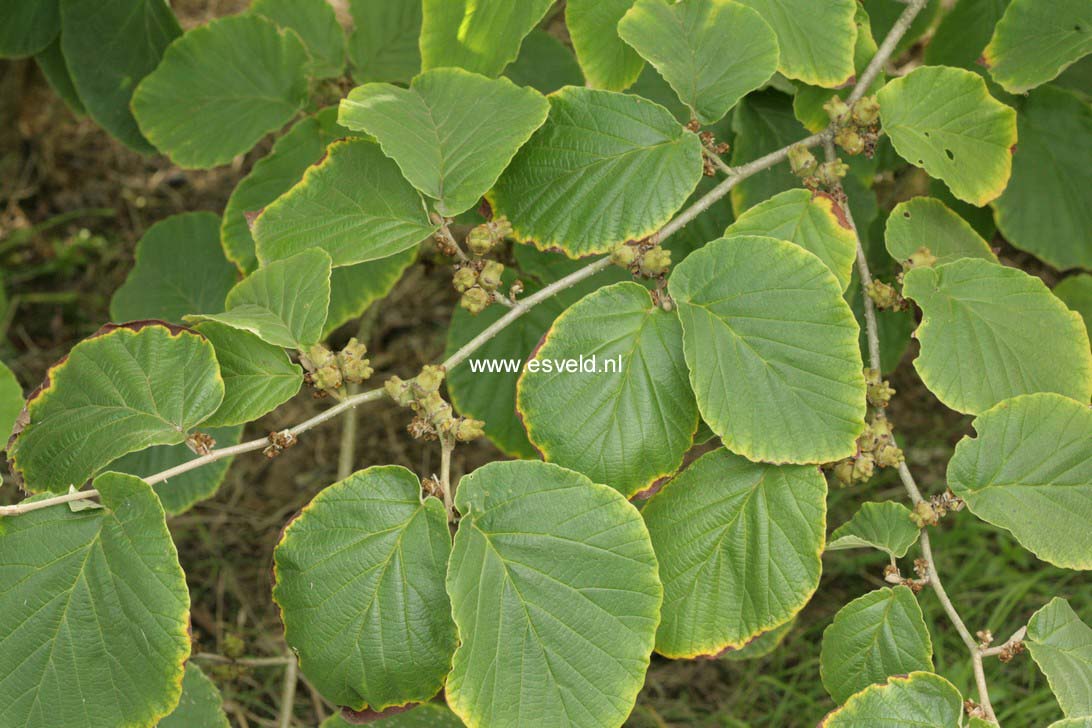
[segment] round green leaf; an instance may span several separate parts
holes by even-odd
[[[855,693],[892,676],[908,673],[915,670],[932,671],[932,645],[917,598],[907,586],[878,589],[854,600],[841,609],[823,633],[820,666],[823,683],[831,697],[838,703],[843,703]]]
[[[171,515],[177,515],[190,509],[193,505],[214,495],[221,485],[234,458],[223,458],[152,486],[165,511]],[[130,453],[109,464],[109,470],[133,475],[142,478],[162,472],[199,457],[184,443],[173,445],[159,445]],[[227,447],[239,444],[243,430],[241,426],[219,428],[200,428],[201,432],[212,437],[218,447]]]
[[[1062,270],[1076,267],[1092,269],[1092,245],[1089,233],[1092,228],[1092,209],[1084,194],[1092,158],[1091,145],[1073,144],[1073,140],[1092,137],[1092,107],[1075,93],[1049,86],[1033,92],[1023,105],[1018,119],[1019,141],[1014,158],[1012,179],[1002,196],[993,203],[998,227],[1009,242]]]
[[[212,320],[196,326],[197,331],[208,339],[213,345],[224,383],[225,392],[223,401],[215,413],[202,423],[209,427],[240,425],[250,422],[273,410],[296,395],[303,383],[303,373],[300,367],[290,360],[283,348],[269,344],[248,332]]]
[[[623,725],[641,688],[654,641],[662,595],[656,559],[640,514],[616,491],[556,465],[531,461],[492,462],[460,480],[455,503],[462,515],[446,580],[460,639],[446,687],[448,703],[467,725],[614,728]]]
[[[731,159],[732,165],[742,165],[776,150],[790,145],[807,136],[807,131],[794,116],[791,97],[771,88],[748,96],[736,108],[732,117],[732,127],[736,134]],[[801,187],[800,179],[793,174],[787,164],[780,164],[751,176],[735,185],[731,192],[731,202],[736,215],[784,191]]]
[[[693,253],[676,267],[669,281],[670,292],[677,305],[683,329],[684,353],[701,415],[728,448],[753,460],[800,463],[827,462],[854,454],[856,437],[864,430],[865,390],[858,339],[859,328],[833,274],[816,256],[791,243],[757,236],[743,236],[716,240]]]
[[[0,0],[0,56],[5,58],[29,56],[43,50],[58,36],[61,26],[59,7],[59,0]]]
[[[104,508],[73,512],[65,506],[46,508],[4,520],[0,527],[0,636],[4,657],[4,679],[0,681],[0,725],[30,728],[53,728],[57,726],[150,726],[174,709],[182,691],[184,664],[190,652],[188,589],[158,500],[147,483],[131,476],[108,472],[95,480]]]
[[[914,671],[907,675],[890,677],[885,684],[870,686],[850,697],[844,705],[828,714],[819,725],[823,728],[903,728],[909,725],[936,728],[958,728],[963,714],[963,701],[959,691],[944,678],[929,672]]]
[[[254,14],[226,17],[188,31],[169,46],[159,66],[141,81],[132,98],[132,108],[143,136],[178,165],[187,168],[207,168],[230,162],[235,156],[251,149],[263,136],[287,123],[306,101],[308,53],[294,31],[281,31],[271,22]]]
[[[853,90],[852,84],[833,89],[799,83],[793,98],[793,113],[810,132],[819,132],[828,126],[831,122],[829,115],[823,107],[834,95],[844,100]],[[857,30],[853,60],[856,76],[860,78],[877,51],[877,45],[873,35],[869,15],[863,7],[857,6],[854,20]],[[885,74],[880,72],[870,86],[867,93],[875,93],[886,81]]]
[[[1056,597],[1033,615],[1029,621],[1025,643],[1032,657],[1047,678],[1053,692],[1066,716],[1073,717],[1092,715],[1092,629],[1082,621],[1066,600]]]
[[[725,237],[747,235],[764,236],[792,242],[813,253],[828,267],[838,280],[843,291],[849,286],[856,258],[857,238],[840,205],[830,196],[824,193],[813,194],[805,189],[794,189],[781,193],[745,211],[724,232]]]
[[[986,411],[973,422],[978,437],[961,439],[949,464],[947,475],[949,486],[978,517],[1010,531],[1020,543],[1044,560],[1064,568],[1092,569],[1092,529],[1087,528],[1092,516],[1092,414],[1086,398],[1080,402],[1055,394],[1033,394],[1007,400]]]
[[[677,316],[654,303],[648,291],[636,283],[622,282],[592,293],[568,309],[553,324],[520,379],[516,401],[530,440],[547,460],[583,473],[594,481],[612,486],[628,497],[652,486],[656,481],[677,471],[692,443],[698,420],[697,406],[690,389],[681,344],[682,331]]]
[[[615,91],[621,91],[633,84],[641,73],[644,63],[640,55],[619,36],[618,24],[633,4],[635,0],[567,0],[565,12],[566,27],[588,86],[594,88]]]
[[[216,686],[196,665],[190,663],[186,665],[183,681],[181,697],[177,708],[168,716],[158,723],[158,728],[230,728],[227,718],[223,710],[223,698]]]
[[[407,180],[421,192],[435,200],[438,213],[451,218],[473,207],[495,182],[519,148],[545,120],[550,106],[537,91],[518,87],[506,78],[492,79],[456,68],[430,70],[414,78],[408,89],[377,83],[357,87],[341,102],[339,120],[342,125],[374,136],[387,156],[394,160]]]
[[[504,75],[520,86],[528,86],[544,94],[549,94],[567,85],[582,85],[583,79],[581,70],[573,52],[556,37],[543,30],[535,29],[524,40],[518,57],[505,70]]]
[[[372,303],[385,297],[400,279],[405,271],[417,259],[418,249],[410,249],[382,259],[333,269],[331,276],[331,294],[329,310],[322,337],[326,338],[337,328],[362,315]]]
[[[851,519],[833,532],[826,547],[827,552],[858,548],[869,547],[886,552],[893,558],[903,558],[921,534],[918,528],[913,522],[911,511],[901,504],[889,501],[864,503]]]
[[[298,653],[302,670],[321,693],[336,703],[356,710],[371,709],[376,711],[430,699],[442,688],[456,640],[443,579],[452,544],[443,505],[434,497],[422,498],[418,478],[401,466],[381,466],[360,471],[322,491],[287,528],[274,553],[276,582],[273,595],[281,610],[287,643]]]
[[[332,78],[340,76],[344,70],[346,53],[345,36],[332,6],[325,0],[255,0],[249,10],[272,21],[282,28],[296,32],[304,44],[311,58],[307,68],[309,75],[316,78]]]
[[[848,83],[854,75],[854,52],[857,36],[856,14],[857,2],[848,0],[738,0],[758,12],[777,34],[780,48],[780,60],[778,68],[785,76],[809,84],[831,88]]]
[[[547,121],[521,149],[488,197],[495,211],[510,218],[517,240],[534,243],[540,250],[559,248],[572,257],[607,251],[622,241],[647,237],[664,225],[687,199],[701,177],[701,147],[697,136],[681,127],[664,107],[631,95],[568,86],[549,97],[551,108]]]
[[[71,484],[78,488],[100,469],[122,455],[153,445],[183,443],[189,431],[216,410],[225,394],[212,345],[197,333],[155,322],[140,322],[121,326],[109,325],[75,346],[67,356],[49,370],[44,384],[29,397],[26,423],[14,433],[8,448],[12,472],[23,480],[24,487],[33,492],[65,492]]]
[[[937,259],[936,264],[943,264],[963,258],[977,258],[997,263],[997,258],[987,242],[968,223],[939,200],[925,197],[916,197],[895,206],[887,220],[885,235],[886,249],[893,258],[904,263],[922,247],[926,247]]]
[[[348,51],[354,80],[358,83],[371,82],[408,82],[421,69],[421,55],[419,44],[422,20],[422,0],[349,0],[349,8],[354,28],[349,38]]]
[[[330,257],[320,248],[312,248],[291,257],[273,262],[259,269],[236,285],[226,296],[226,312],[188,315],[185,320],[192,322],[211,320],[252,333],[267,343],[286,348],[293,348],[303,351],[321,339],[330,299]]]
[[[277,140],[269,154],[257,161],[251,170],[235,187],[226,205],[220,232],[226,255],[244,273],[253,272],[257,266],[254,240],[250,228],[251,222],[264,208],[290,189],[301,179],[305,171],[324,156],[327,144],[354,133],[336,124],[337,106],[330,106],[297,122],[286,134]]]
[[[722,661],[735,662],[757,659],[768,655],[778,648],[784,639],[796,624],[796,617],[781,625],[763,633],[752,639],[745,645],[738,649],[730,649],[721,656]]]
[[[144,154],[154,153],[155,149],[142,135],[130,109],[130,101],[137,84],[158,66],[167,47],[182,31],[169,5],[161,0],[65,0],[61,5],[62,32],[61,45],[69,72],[80,99],[92,118],[129,148]]]
[[[208,311],[218,312],[223,310],[226,296],[236,282],[237,274],[234,266],[226,260],[220,242],[220,220],[215,214],[206,212],[178,214],[160,221],[148,229],[135,248],[135,264],[110,301],[110,316],[116,322],[147,319],[159,319],[174,323],[181,323],[185,315]]]
[[[522,0],[516,3],[509,0],[424,0],[423,19],[420,42],[422,71],[445,66],[459,67],[488,76],[497,76],[518,54],[523,38],[539,23],[554,0]]]
[[[77,116],[86,114],[86,109],[80,99],[73,83],[71,75],[65,63],[59,36],[54,41],[34,56],[35,62],[53,90],[61,97],[72,112]]]
[[[264,265],[272,261],[280,261],[306,251],[322,250],[329,254],[335,267],[385,258],[414,247],[436,230],[430,222],[420,195],[403,177],[397,165],[385,156],[376,144],[361,139],[331,143],[322,162],[307,169],[302,180],[266,208],[259,216],[253,228],[258,260]]]
[[[1061,720],[1050,724],[1049,728],[1092,728],[1092,715],[1086,717],[1070,718]]]
[[[381,721],[382,728],[463,728],[463,723],[446,706],[435,703],[427,703],[402,713],[397,713],[382,717]],[[349,728],[360,723],[351,723],[345,720],[340,713],[327,718],[319,728]]]
[[[809,601],[819,584],[826,518],[826,483],[818,469],[806,466],[780,466],[754,463],[722,449],[703,455],[654,496],[642,511],[658,558],[664,589],[662,620],[656,637],[656,651],[673,658],[691,658],[741,648],[759,635],[791,619]]]
[[[1015,269],[968,257],[936,268],[916,268],[905,273],[903,293],[920,305],[924,315],[916,333],[922,351],[913,364],[927,387],[947,406],[961,412],[977,414],[1012,396],[1042,392],[1056,392],[1086,403],[1092,393],[1092,359],[1088,337],[1079,315],[1067,309],[1046,287],[1040,279]]]
[[[1064,279],[1054,287],[1053,293],[1071,309],[1079,313],[1084,320],[1086,328],[1092,337],[1092,274],[1078,274]]]
[[[890,82],[878,93],[883,128],[890,137],[896,152],[907,161],[925,169],[928,174],[943,180],[957,198],[981,207],[999,196],[1008,183],[1012,167],[1013,148],[1017,141],[1016,112],[992,97],[981,77],[969,71],[946,67],[919,67],[905,76]]]
[[[997,23],[1010,3],[1010,0],[961,0],[946,12],[925,49],[925,62],[930,65],[945,65],[981,71],[980,59]]]
[[[0,441],[11,433],[17,418],[24,405],[23,390],[14,374],[4,363],[0,361]]]
[[[997,25],[993,35],[983,54],[984,62],[992,77],[1007,91],[1014,94],[1024,93],[1035,87],[1052,80],[1073,63],[1092,52],[1092,6],[1084,0],[1055,0],[1045,3],[1040,0],[1013,0]]]
[[[702,124],[711,124],[719,120],[748,93],[760,87],[776,72],[779,57],[777,37],[767,23],[753,10],[728,0],[683,0],[675,5],[663,0],[638,0],[617,25],[620,36],[654,66]]]

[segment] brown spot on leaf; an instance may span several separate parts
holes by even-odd
[[[815,191],[812,198],[819,197],[830,200],[831,208],[839,224],[844,228],[852,231],[853,227],[849,222],[844,209],[835,197],[825,192],[819,191]]]

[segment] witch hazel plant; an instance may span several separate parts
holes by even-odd
[[[1092,721],[1092,630],[1067,600],[1021,605],[1000,624],[967,626],[938,568],[930,534],[977,516],[1051,565],[1092,569],[1092,351],[1077,306],[1085,275],[1070,276],[1058,295],[989,246],[995,233],[1061,271],[1092,267],[1087,206],[1061,192],[1087,185],[1088,159],[1061,144],[1088,130],[1088,104],[1061,73],[1091,50],[1087,3],[1012,0],[994,29],[973,27],[987,66],[950,39],[970,36],[962,0],[928,36],[915,23],[926,0],[909,0],[882,38],[855,0],[639,0],[602,4],[591,0],[508,2],[351,3],[350,36],[326,2],[258,0],[248,11],[182,32],[166,5],[125,0],[107,6],[39,0],[0,9],[0,55],[35,55],[59,93],[130,147],[194,169],[227,163],[273,132],[277,140],[235,188],[223,212],[178,214],[149,228],[103,329],[75,345],[26,398],[5,369],[0,375],[0,410],[15,427],[6,448],[11,474],[28,496],[0,511],[0,724],[15,726],[227,725],[216,688],[201,671],[188,634],[190,597],[166,519],[215,494],[233,457],[306,446],[311,431],[371,402],[393,398],[422,449],[440,447],[438,474],[382,464],[343,474],[288,523],[273,553],[274,587],[291,658],[211,657],[240,668],[266,660],[296,670],[341,713],[327,722],[485,726],[622,726],[636,703],[654,652],[667,659],[747,659],[774,650],[819,587],[824,553],[866,548],[885,555],[865,577],[887,584],[846,603],[823,634],[817,676],[833,700],[822,726],[1023,724],[990,698],[986,666],[1031,655],[1059,700],[1057,728]],[[447,262],[456,294],[444,357],[406,380],[373,371],[372,342],[338,332],[389,293],[425,246]],[[919,380],[945,406],[975,418],[948,464],[946,482],[918,484],[891,403],[890,375],[914,332]],[[621,361],[619,370],[586,374],[521,366],[490,373],[469,371],[468,358],[563,359],[589,355]],[[329,403],[317,416],[247,440],[243,430],[306,390]],[[458,445],[485,437],[505,456],[459,478],[451,459]],[[965,644],[973,681],[933,657],[936,630],[954,630]],[[936,195],[878,205],[872,185],[915,174]],[[852,487],[860,508],[847,522],[828,525],[829,486]],[[895,474],[906,498],[884,501],[871,486],[883,469]],[[927,624],[918,600],[932,591],[949,623]],[[319,106],[349,75],[358,84],[335,106]]]

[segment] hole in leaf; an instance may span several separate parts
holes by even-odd
[[[931,137],[930,136],[930,134],[927,130],[925,133],[924,131],[924,136],[927,138]]]
[[[1082,25],[1078,24],[1074,26],[1074,31],[1079,33],[1082,32]]]
[[[908,211],[904,211],[903,216],[905,217],[903,218],[910,219],[911,217],[911,213]]]
[[[945,149],[945,153],[949,159],[950,160],[954,161],[954,153],[949,149]]]

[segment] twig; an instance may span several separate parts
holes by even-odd
[[[296,657],[289,655],[274,657],[249,657],[233,658],[212,653],[197,653],[190,656],[192,660],[221,664],[234,664],[252,667],[270,667],[275,666],[282,667],[296,662]]]
[[[1010,650],[1018,644],[1023,642],[1027,632],[1026,624],[1019,629],[1007,640],[1003,644],[992,647],[979,647],[980,654],[984,657],[1000,655],[1005,652]]]
[[[297,664],[296,659],[292,659],[287,663],[283,678],[282,689],[277,726],[281,728],[290,728],[293,721],[293,711],[298,679]]]
[[[665,225],[657,235],[660,242],[677,232],[725,196],[740,182],[787,159],[790,148],[794,146],[813,147],[833,138],[832,128],[827,129],[733,169],[728,177]],[[468,342],[444,362],[443,366],[449,370],[461,363],[479,348],[537,304],[609,267],[611,263],[608,256],[591,263],[512,305],[507,313]],[[911,0],[868,66],[849,98],[852,102],[863,96],[866,86],[876,77],[927,0]],[[261,438],[234,446],[219,449],[143,479],[153,485],[224,458],[265,449],[269,443],[268,438]],[[350,396],[321,413],[283,432],[297,436],[358,405],[384,397],[384,389],[378,388]],[[50,506],[97,497],[99,492],[94,488],[41,500],[0,507],[0,517],[18,515]],[[866,295],[865,302],[867,320],[870,301]],[[872,334],[876,328],[872,311]],[[874,361],[878,361],[878,345]]]
[[[442,435],[440,439],[441,447],[441,463],[440,484],[445,508],[447,515],[449,521],[453,521],[455,516],[452,487],[451,482],[451,459],[453,450],[455,446],[454,440]]]

